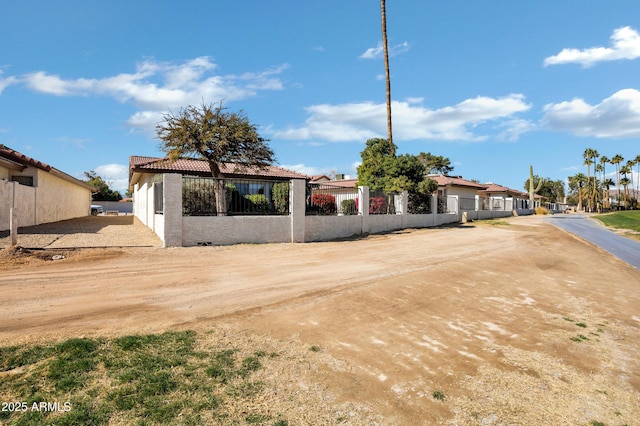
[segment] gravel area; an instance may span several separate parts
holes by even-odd
[[[91,216],[44,224],[30,227],[18,228],[18,246],[29,248],[44,248],[51,249],[101,247],[160,247],[162,244],[159,238],[148,228],[132,215],[121,216]],[[10,243],[9,231],[0,231],[0,248],[9,247]]]

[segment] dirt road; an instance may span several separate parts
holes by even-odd
[[[159,248],[125,248],[71,253],[67,259],[8,269],[0,270],[0,345],[82,335],[88,336],[156,332],[172,328],[207,329],[222,324],[247,332],[320,348],[331,361],[322,366],[316,378],[340,401],[358,401],[384,417],[384,424],[586,424],[595,420],[608,424],[640,424],[640,271],[534,217],[524,217],[458,227],[409,231],[342,242],[163,249]],[[437,390],[445,400],[432,397]]]

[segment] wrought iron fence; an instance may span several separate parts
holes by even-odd
[[[476,208],[476,202],[475,198],[460,198],[459,201],[459,205],[461,210],[474,211]]]
[[[182,186],[182,204],[184,216],[246,215],[285,215],[289,213],[289,181],[243,180],[234,179],[224,180],[202,177],[183,177]],[[226,201],[226,211],[218,212],[216,200],[218,193],[223,193]]]
[[[480,197],[479,202],[479,210],[490,210],[490,198],[486,197]]]
[[[391,192],[386,192],[378,190],[370,191],[369,202],[369,214],[375,215],[382,214],[396,214],[396,206],[395,199],[398,194]]]
[[[439,195],[437,201],[438,214],[454,213],[458,213],[458,199],[454,196],[445,196]]]
[[[306,215],[354,215],[358,213],[358,193],[356,187],[342,187],[335,184],[307,183],[306,204]]]
[[[408,206],[408,212],[411,214],[431,214],[432,212],[431,204],[432,200],[432,194],[427,194],[409,193]]]

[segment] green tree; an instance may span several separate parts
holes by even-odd
[[[365,149],[361,153],[362,163],[358,168],[358,185],[367,186],[373,190],[381,190],[390,192],[407,190],[411,192],[426,191],[434,192],[437,187],[437,183],[431,179],[425,180],[425,168],[417,156],[408,154],[396,155],[397,147],[386,139],[376,138],[367,141]]]
[[[629,207],[627,205],[628,195],[628,185],[632,183],[632,181],[629,177],[629,174],[631,174],[632,168],[628,161],[628,163],[620,167],[620,173],[622,177],[619,182],[624,188],[623,199],[623,204],[625,209]],[[619,187],[618,189],[618,201],[619,199]]]
[[[92,170],[88,172],[84,172],[85,177],[87,178],[86,182],[91,185],[95,187],[99,190],[92,194],[92,200],[97,201],[118,201],[122,199],[122,197],[119,191],[114,191],[110,189],[110,183],[104,181],[102,177],[98,176],[95,171]]]
[[[591,190],[595,188],[595,184],[591,181],[591,165],[596,165],[595,159],[599,155],[596,150],[590,148],[586,148],[583,154],[584,163],[583,164],[587,166],[587,175],[588,187],[587,200],[588,211],[592,211],[592,207],[594,202],[595,191]],[[594,169],[594,179],[596,174]]]
[[[577,194],[577,210],[582,210],[582,189],[587,181],[587,177],[582,173],[577,173],[576,175],[569,177],[569,190],[571,195],[573,199]]]
[[[431,174],[441,174],[446,175],[452,172],[454,169],[449,158],[441,156],[434,155],[429,152],[425,153],[421,152],[418,156],[419,161],[425,166],[426,173]]]
[[[161,141],[161,148],[168,156],[171,162],[183,157],[193,157],[206,160],[216,183],[214,190],[216,197],[216,207],[219,215],[226,215],[226,187],[222,170],[222,163],[233,163],[236,172],[251,167],[263,168],[275,162],[275,155],[267,144],[268,140],[261,137],[255,124],[251,123],[243,111],[230,112],[220,104],[203,104],[199,107],[188,106],[180,110],[178,114],[168,113],[163,116],[163,120],[156,128],[157,136]]]
[[[640,154],[638,155],[637,155],[633,161],[633,163],[637,166],[636,181],[636,191],[635,195],[636,199],[638,197],[638,193],[640,193]]]
[[[539,195],[544,198],[544,201],[554,203],[562,201],[565,195],[564,183],[560,180],[554,181],[548,178],[542,178],[537,175],[533,175],[533,183],[536,188],[540,184],[540,188],[535,194]],[[524,188],[528,190],[529,186],[529,179],[527,179],[524,184]],[[542,179],[542,183],[539,183]]]
[[[616,169],[616,188],[618,192],[617,197],[617,205],[619,205],[620,195],[619,197],[620,189],[620,169],[619,164],[623,162],[625,160],[624,159],[620,154],[616,154],[611,160],[611,164],[615,165]]]

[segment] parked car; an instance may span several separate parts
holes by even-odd
[[[91,215],[95,216],[104,212],[103,206],[99,205],[91,205]]]

